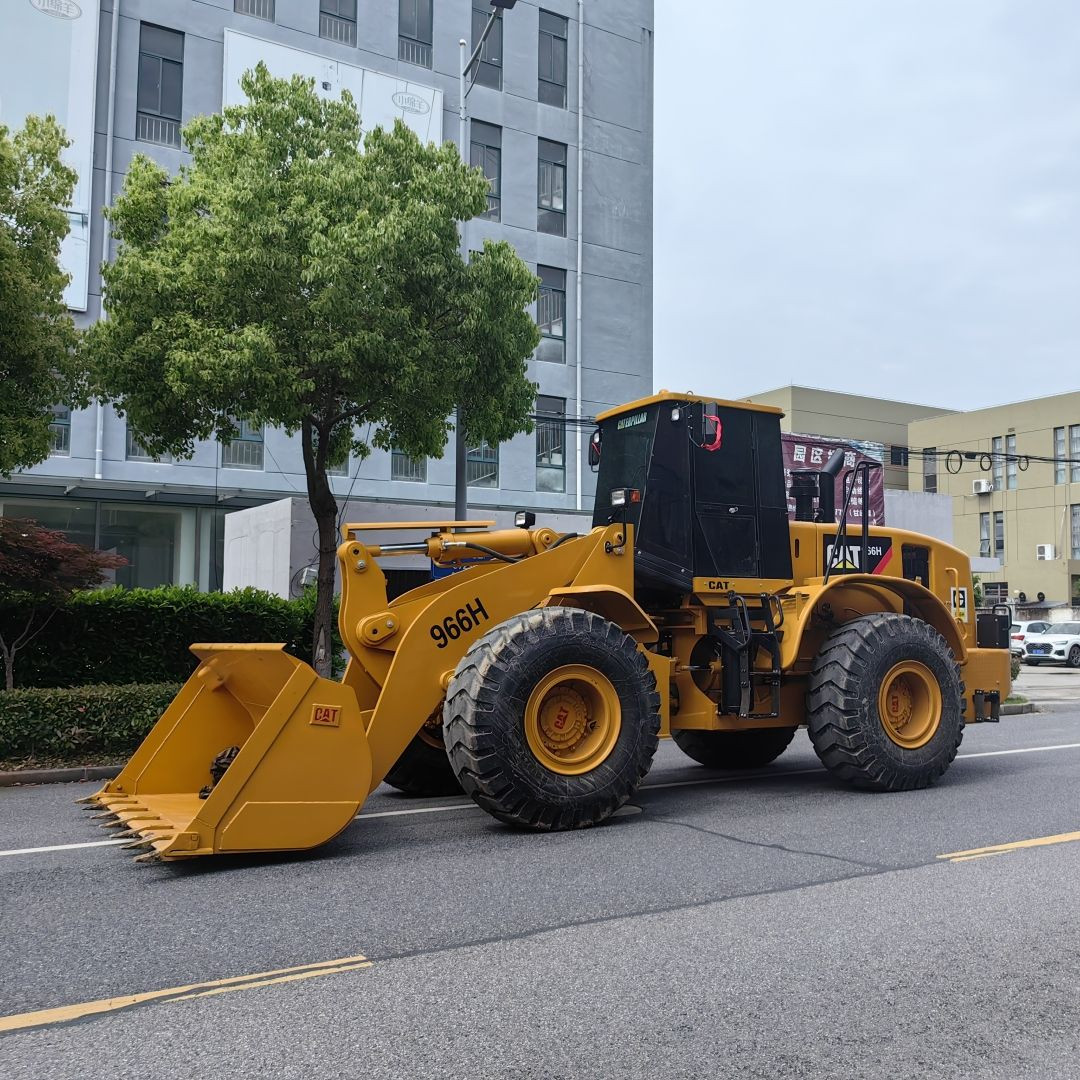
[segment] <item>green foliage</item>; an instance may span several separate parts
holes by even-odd
[[[25,619],[11,629],[0,627],[0,658],[3,662],[6,690],[13,687],[15,656],[39,634],[53,617],[57,609],[75,590],[92,588],[105,580],[106,571],[126,565],[127,560],[120,556],[86,548],[71,541],[61,532],[44,528],[31,521],[0,517],[0,593],[24,603]]]
[[[179,684],[168,683],[154,685],[88,686],[71,689],[19,689],[0,694],[0,761],[73,761],[105,754],[115,754],[118,763],[136,748],[179,690]]]
[[[1021,673],[1022,667],[1021,659],[1013,653],[1010,658],[1010,677],[1014,683]]]
[[[312,589],[297,600],[289,601],[251,588],[227,593],[200,593],[193,588],[163,587],[155,589],[108,589],[74,594],[20,656],[19,679],[20,686],[71,687],[92,684],[183,682],[194,671],[197,662],[188,647],[195,642],[284,642],[288,651],[310,664],[310,631],[315,599]],[[10,598],[0,599],[0,633],[26,619],[26,605]],[[335,638],[335,651],[341,649]]]
[[[414,456],[440,456],[447,441],[447,418],[458,401],[468,401],[470,434],[493,442],[528,428],[536,388],[526,379],[526,361],[540,339],[527,307],[536,297],[536,278],[506,242],[487,243],[481,256],[466,264],[460,256],[457,223],[485,210],[487,186],[481,172],[464,165],[453,145],[425,145],[402,123],[362,135],[354,100],[325,101],[304,78],[273,79],[262,64],[242,80],[249,103],[194,119],[183,129],[192,162],[173,178],[147,157],[134,158],[110,217],[120,246],[116,262],[104,268],[104,297],[111,318],[94,326],[87,339],[98,389],[117,400],[143,445],[153,453],[189,454],[195,439],[230,434],[235,417],[313,434],[310,473],[343,456],[348,444],[360,457],[367,453],[366,427],[375,446],[395,444]]]
[[[0,476],[46,459],[50,446],[51,405],[73,401],[76,375],[72,354],[76,338],[73,322],[62,299],[69,277],[58,265],[59,246],[69,230],[67,213],[77,174],[60,161],[61,151],[70,144],[53,117],[28,116],[24,128],[13,135],[0,124],[0,387]]]

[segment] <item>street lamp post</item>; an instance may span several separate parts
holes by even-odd
[[[479,58],[490,32],[502,10],[512,10],[517,0],[490,0],[492,11],[470,58],[466,38],[459,39],[459,149],[462,160],[468,164],[469,159],[467,97],[472,85],[471,71]],[[456,409],[455,424],[455,519],[461,521],[467,517],[467,446],[463,428],[463,408],[460,402]],[[465,222],[462,226],[462,241],[463,257],[469,257],[465,236]]]

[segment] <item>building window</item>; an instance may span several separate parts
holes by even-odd
[[[565,470],[566,440],[565,398],[539,395],[536,404],[536,490],[547,492],[566,492]]]
[[[399,60],[427,68],[432,68],[433,17],[432,12],[432,0],[399,0]]]
[[[262,426],[255,426],[244,420],[239,420],[235,422],[238,432],[237,436],[222,446],[222,467],[260,470],[264,468],[264,434]]]
[[[184,37],[183,33],[144,23],[140,27],[140,47],[137,94],[137,124],[136,139],[179,148],[182,95]]]
[[[52,420],[49,425],[50,439],[50,456],[70,456],[70,435],[71,413],[69,407],[57,405],[51,408]]]
[[[479,217],[494,221],[501,221],[501,127],[474,120],[471,125],[471,135],[470,162],[472,166],[481,168],[489,183],[488,210]]]
[[[1066,480],[1065,458],[1066,454],[1065,443],[1065,427],[1056,427],[1053,433],[1054,479],[1054,484],[1063,484]]]
[[[171,463],[173,459],[170,454],[154,456],[139,443],[129,425],[126,431],[126,456],[127,460],[158,463]]]
[[[541,10],[539,16],[538,83],[538,98],[540,102],[562,108],[567,107],[568,36],[568,19],[562,16]]]
[[[1006,435],[1006,485],[1007,489],[1016,489],[1017,485],[1017,470],[1016,435]]]
[[[501,11],[494,9],[484,0],[473,0],[472,9],[472,40],[474,49],[484,30],[493,10],[497,11],[497,16],[474,68],[474,79],[476,83],[498,90],[502,89],[503,25]]]
[[[538,204],[537,231],[560,236],[566,236],[566,204],[567,148],[564,144],[538,139]]]
[[[565,363],[566,307],[566,270],[538,265],[538,274],[541,283],[537,307],[537,323],[541,333],[541,341],[535,354],[538,360],[555,363]]]
[[[238,13],[251,16],[271,22],[275,21],[275,0],[234,0],[234,11]]]
[[[482,441],[467,449],[467,486],[494,488],[498,486],[498,471],[499,465],[498,446],[491,447],[486,441]]]
[[[320,0],[319,36],[332,41],[352,46],[356,45],[356,0]]]
[[[909,463],[909,450],[907,446],[893,445],[890,448],[890,465],[907,467]]]
[[[1002,437],[992,437],[992,483],[995,491],[1002,490],[1004,485],[1004,450]]]
[[[427,476],[427,458],[414,458],[394,447],[391,453],[391,480],[415,482],[426,482]]]
[[[1001,511],[995,511],[993,515],[994,535],[994,554],[1003,564],[1005,560],[1005,540],[1004,513]]]
[[[1080,559],[1080,505],[1075,504],[1070,507],[1071,559],[1076,560]]]
[[[923,449],[923,491],[929,493],[937,493],[937,452],[935,447]]]
[[[989,512],[983,512],[979,514],[980,540],[979,556],[983,558],[988,558],[992,556],[990,525],[990,516]]]
[[[1069,430],[1069,476],[1070,482],[1080,481],[1080,425],[1070,425]]]

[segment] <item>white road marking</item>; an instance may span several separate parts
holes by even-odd
[[[782,779],[786,777],[822,773],[826,771],[821,767],[807,769],[791,770],[779,770],[767,773],[751,773],[722,777],[714,777],[656,784],[643,785],[637,790],[644,791],[736,782],[761,779]],[[482,809],[469,801],[455,804],[358,814],[353,820],[360,821],[381,818],[467,810]],[[58,851],[85,849],[116,845],[128,842],[125,838],[101,841],[64,844],[30,848],[0,850],[0,857],[37,854]],[[1080,743],[1072,743],[961,754],[957,758],[976,758],[1073,749],[1080,749]]]

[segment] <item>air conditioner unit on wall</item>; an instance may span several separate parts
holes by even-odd
[[[993,493],[994,487],[992,480],[982,479],[974,479],[972,485],[972,495],[981,495]]]
[[[1036,560],[1055,560],[1055,549],[1053,544],[1040,544],[1036,546]]]

